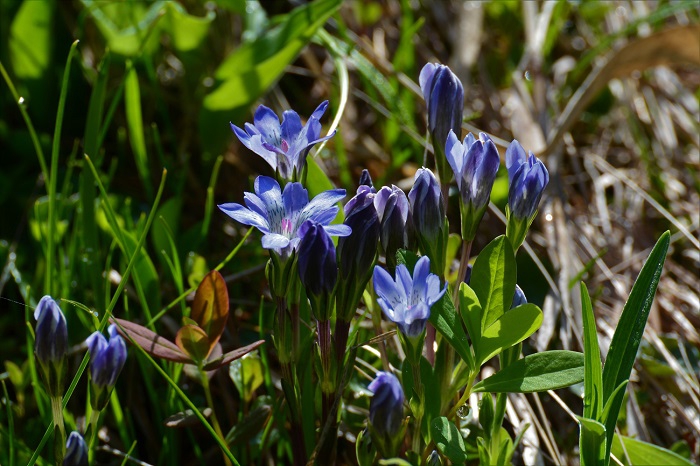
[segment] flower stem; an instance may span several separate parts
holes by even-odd
[[[90,432],[89,446],[88,449],[89,463],[92,464],[94,460],[94,456],[95,446],[97,441],[97,437],[99,428],[99,421],[100,411],[92,408],[89,424],[88,431],[85,433]]]
[[[65,449],[66,437],[63,417],[62,396],[52,396],[51,399],[52,413],[55,427],[54,432],[55,433],[54,440],[54,447],[56,466],[62,466],[65,453]]]
[[[420,370],[420,360],[415,364],[411,364],[413,379],[414,390],[419,398],[419,403],[420,407],[417,413],[414,413],[416,423],[414,432],[412,449],[415,453],[420,451],[421,439],[422,420],[424,408],[424,393]]]
[[[225,436],[224,436],[217,418],[216,412],[211,394],[211,393],[208,375],[200,364],[199,371],[201,379],[204,390],[207,403],[212,412],[212,425],[216,433],[222,441],[225,441]],[[232,464],[226,455],[223,455],[226,466],[232,466]]]
[[[460,260],[460,265],[454,290],[453,295],[453,300],[455,304],[456,310],[458,310],[459,302],[458,298],[459,294],[459,289],[461,285],[465,280],[465,277],[469,262],[472,245],[474,241],[468,241],[463,243],[462,252]]]

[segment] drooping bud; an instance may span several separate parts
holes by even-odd
[[[464,100],[464,90],[461,82],[453,72],[445,65],[431,63],[427,63],[420,72],[419,83],[428,109],[428,125],[431,135],[436,158],[436,163],[441,181],[445,183],[449,182],[449,174],[445,160],[445,142],[450,131],[461,134],[461,128]]]
[[[86,444],[82,436],[76,431],[72,431],[69,436],[66,443],[66,453],[63,462],[63,466],[88,466],[88,453]]]
[[[434,175],[429,169],[421,168],[416,173],[413,186],[408,196],[411,209],[411,215],[416,237],[419,247],[424,254],[431,258],[434,267],[433,271],[441,275],[444,273],[447,242],[449,231],[440,185]]]
[[[446,158],[454,173],[460,194],[460,209],[462,220],[462,235],[465,241],[472,241],[476,235],[476,231],[488,204],[491,192],[500,164],[500,160],[497,149],[489,136],[480,132],[478,140],[470,133],[464,138],[464,142],[460,143],[455,134],[450,131],[446,145]]]
[[[524,240],[528,230],[536,215],[543,192],[549,181],[549,174],[543,163],[531,152],[527,155],[517,140],[513,140],[506,152],[506,165],[509,177],[509,186],[508,203],[506,214],[508,219],[507,230],[507,236],[511,240],[514,250],[518,249]]]

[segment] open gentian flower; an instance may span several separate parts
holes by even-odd
[[[287,258],[296,247],[299,241],[299,228],[307,220],[313,220],[322,225],[327,233],[332,236],[348,236],[352,229],[345,225],[329,225],[340,209],[335,205],[345,197],[345,189],[336,189],[323,192],[309,201],[308,192],[299,182],[286,183],[283,193],[276,179],[265,176],[257,176],[254,186],[255,194],[246,192],[244,196],[245,206],[235,203],[217,205],[221,210],[233,219],[243,224],[253,226],[263,233],[262,248],[271,249],[283,258]]]
[[[378,302],[387,318],[397,324],[400,330],[406,337],[413,338],[420,336],[425,329],[432,305],[439,300],[446,291],[446,286],[440,289],[440,280],[437,275],[430,273],[430,261],[427,256],[423,256],[417,261],[412,278],[405,264],[399,264],[396,268],[396,280],[387,272],[379,266],[375,266],[373,278],[375,290],[378,296]]]
[[[474,239],[476,231],[490,199],[491,192],[500,164],[500,159],[497,149],[489,136],[480,132],[478,140],[470,133],[464,138],[464,142],[460,143],[454,132],[450,131],[446,143],[446,158],[454,173],[460,194],[460,207],[462,219],[462,234],[465,240],[470,241]]]
[[[278,172],[281,178],[288,180],[300,175],[305,163],[306,157],[312,146],[319,142],[324,141],[334,136],[336,132],[324,137],[320,137],[321,127],[320,120],[328,105],[328,100],[318,106],[303,127],[298,114],[292,110],[288,110],[283,113],[283,119],[281,125],[277,115],[269,108],[263,105],[259,106],[254,115],[254,124],[245,123],[245,131],[232,123],[231,128],[239,139],[246,147],[262,157],[272,168]]]

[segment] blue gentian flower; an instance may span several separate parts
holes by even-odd
[[[403,248],[407,248],[409,239],[408,232],[410,225],[408,223],[409,205],[408,200],[404,192],[393,184],[390,188],[386,186],[380,189],[376,194],[374,198],[374,203],[380,222],[380,242],[386,256],[388,264],[393,267],[396,251]]]
[[[528,302],[524,293],[520,286],[516,284],[515,291],[513,298],[512,303],[510,307],[511,309],[528,303]]]
[[[67,353],[68,343],[68,337],[66,319],[58,305],[50,296],[46,295],[39,302],[34,312],[34,317],[37,321],[36,329],[35,348],[36,355],[41,364],[61,362]]]
[[[403,411],[404,395],[402,387],[398,379],[392,374],[387,372],[379,371],[376,375],[375,379],[369,384],[368,389],[373,392],[373,396],[370,402],[370,422],[375,432],[384,438],[390,439],[398,434],[400,428],[403,421]]]
[[[63,466],[88,466],[88,455],[87,446],[82,436],[76,431],[72,431],[68,437],[66,444],[66,453],[63,462]]]
[[[101,333],[97,331],[88,337],[86,341],[90,354],[90,372],[92,382],[98,387],[103,388],[105,387],[110,388],[114,386],[119,375],[125,363],[127,355],[127,351],[125,343],[122,337],[118,334],[116,326],[113,324],[108,327],[109,339],[109,343]]]
[[[333,292],[337,278],[337,270],[335,246],[332,240],[322,225],[314,220],[306,220],[299,229],[300,241],[298,247],[298,270],[301,281],[309,295],[319,296],[324,292],[327,296]]]
[[[376,257],[377,253],[380,231],[380,224],[379,217],[374,204],[375,193],[372,187],[365,185],[360,185],[355,196],[344,206],[345,219],[344,224],[351,228],[352,232],[349,236],[339,239],[338,244],[339,267],[343,276],[358,279],[367,275]]]
[[[427,105],[429,130],[439,145],[436,150],[444,150],[444,145],[450,130],[460,135],[464,100],[464,92],[462,83],[452,71],[446,65],[427,63],[420,72],[419,83]]]
[[[454,173],[460,194],[460,206],[462,225],[462,235],[467,242],[473,240],[490,198],[491,191],[500,165],[500,160],[497,149],[489,136],[480,132],[478,140],[470,133],[464,138],[464,142],[460,143],[454,132],[450,131],[446,143],[446,158]]]
[[[529,219],[535,215],[543,192],[549,181],[549,174],[543,163],[531,152],[527,156],[525,151],[517,140],[513,140],[506,152],[506,166],[509,177],[509,188],[508,203],[511,215],[521,219]]]
[[[283,179],[290,180],[296,175],[300,174],[305,164],[306,156],[313,145],[326,140],[334,136],[336,132],[324,137],[320,137],[321,127],[320,120],[328,105],[328,100],[318,106],[304,126],[298,114],[292,110],[288,110],[283,113],[283,119],[281,125],[277,115],[269,108],[263,105],[259,106],[254,115],[254,124],[245,123],[245,131],[232,123],[231,128],[242,143],[248,148],[263,158]]]
[[[397,324],[400,330],[406,337],[413,338],[420,336],[425,329],[430,313],[431,306],[439,300],[446,291],[446,286],[440,289],[440,280],[437,275],[430,273],[430,261],[427,256],[423,256],[417,261],[412,278],[405,264],[399,264],[396,268],[396,280],[387,272],[379,266],[375,266],[373,278],[375,290],[378,296],[378,302],[387,318]]]
[[[286,183],[283,193],[276,179],[264,176],[257,176],[254,186],[255,194],[246,192],[244,195],[245,207],[237,203],[230,203],[218,205],[221,210],[233,219],[243,224],[253,226],[263,233],[262,248],[271,249],[286,259],[299,242],[299,227],[307,220],[313,220],[322,225],[327,233],[332,236],[348,236],[351,231],[350,227],[343,225],[329,225],[340,209],[335,205],[345,197],[345,189],[330,190],[319,194],[309,202],[308,191],[298,182]]]

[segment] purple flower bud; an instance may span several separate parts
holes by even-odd
[[[88,466],[88,453],[86,444],[82,436],[77,432],[73,430],[68,437],[66,444],[66,453],[63,462],[63,466]]]
[[[381,224],[380,239],[381,245],[386,255],[388,263],[394,263],[396,251],[400,249],[408,247],[408,234],[407,225],[409,209],[409,205],[408,200],[404,192],[393,184],[391,187],[384,187],[379,190],[374,199],[374,204]]]
[[[376,191],[374,188],[372,180],[368,170],[367,169],[363,169],[359,182],[360,187],[361,186],[366,186],[370,188],[374,194]]]
[[[434,141],[442,146],[435,148],[436,152],[444,152],[444,144],[451,129],[457,134],[461,134],[461,128],[464,100],[464,90],[461,82],[457,77],[446,65],[427,63],[420,72],[419,83],[428,109],[428,125]]]
[[[411,208],[411,215],[418,243],[423,253],[436,260],[444,256],[444,247],[446,247],[446,238],[445,209],[440,186],[434,175],[429,169],[421,168],[416,173],[413,186],[408,196]],[[439,270],[441,264],[437,264]]]
[[[519,306],[525,304],[529,303],[528,302],[525,295],[523,291],[518,284],[517,286],[516,284],[514,296],[511,305],[511,309]]]
[[[396,323],[403,334],[410,338],[417,338],[424,332],[427,321],[430,316],[430,308],[444,295],[447,285],[440,289],[440,279],[434,274],[430,273],[430,261],[427,256],[423,256],[416,263],[412,278],[405,264],[401,264],[396,267],[396,279],[394,280],[391,275],[379,266],[375,266],[374,275],[374,285],[378,298],[378,303],[388,319]]]
[[[398,434],[400,428],[403,421],[403,411],[404,395],[403,390],[399,381],[393,374],[381,371],[376,374],[375,378],[367,388],[374,394],[370,402],[370,422],[375,432],[385,438],[390,438]]]
[[[95,386],[102,388],[106,387],[110,388],[114,386],[119,375],[125,363],[127,352],[125,342],[118,333],[115,325],[110,325],[108,329],[109,337],[109,343],[101,333],[97,331],[90,335],[86,341],[90,354],[90,372],[92,381]]]
[[[61,310],[58,305],[50,296],[46,295],[39,302],[34,312],[34,317],[37,321],[36,329],[35,352],[38,359],[42,364],[59,362],[64,358],[67,352],[68,344],[68,337],[66,320]]]
[[[531,220],[538,208],[542,194],[549,181],[548,171],[542,162],[531,152],[526,156],[524,150],[517,140],[513,140],[506,152],[506,165],[509,176],[509,190],[508,201],[510,214],[518,219],[524,219]]]
[[[319,296],[323,293],[331,294],[337,280],[336,250],[332,240],[321,224],[312,220],[308,220],[300,226],[299,233],[301,238],[298,249],[298,270],[302,283],[310,295]]]
[[[497,149],[489,136],[480,132],[478,140],[470,133],[464,138],[464,142],[460,143],[455,134],[450,132],[447,139],[446,148],[446,154],[447,160],[453,170],[460,193],[462,203],[472,205],[474,210],[480,210],[488,204],[491,192],[500,164],[500,159]]]
[[[351,279],[355,276],[358,281],[363,281],[362,277],[369,276],[369,272],[377,254],[380,231],[380,221],[374,203],[375,196],[370,187],[362,184],[358,189],[356,194],[346,205],[344,210],[345,216],[344,224],[352,228],[352,233],[348,236],[339,238],[338,243],[339,268],[343,277]]]

